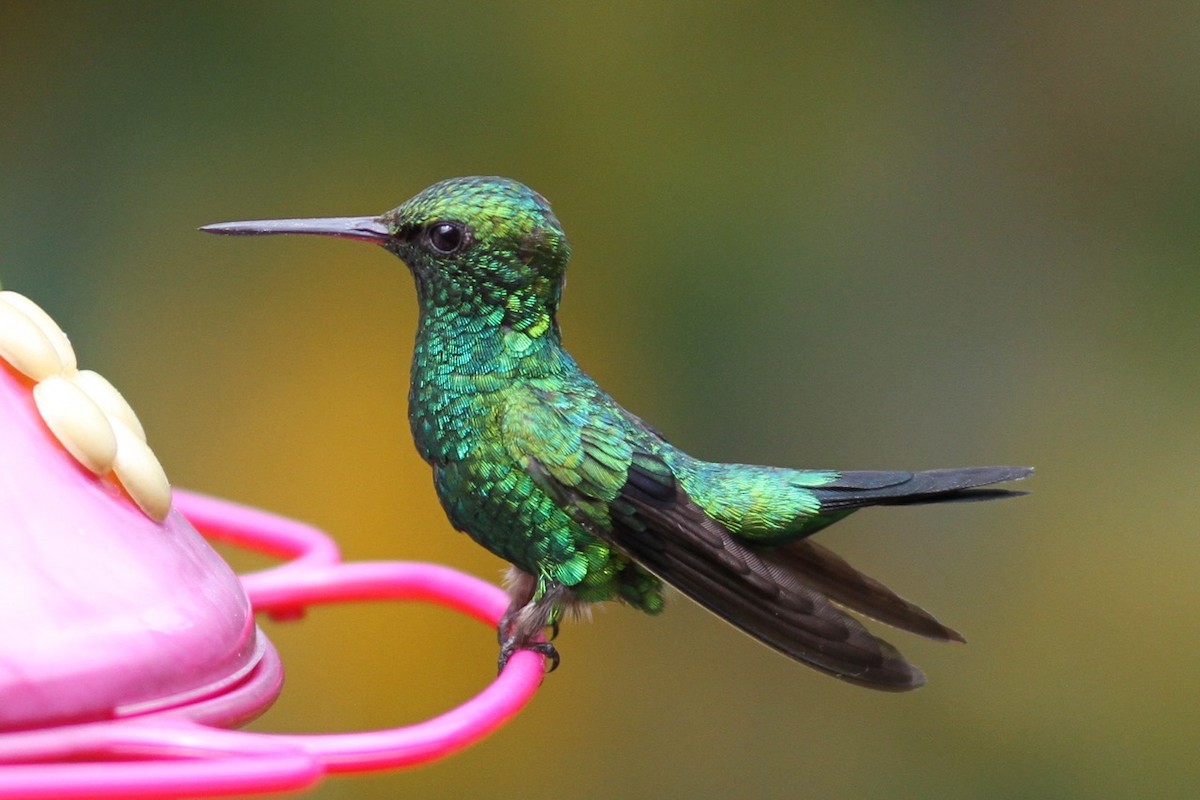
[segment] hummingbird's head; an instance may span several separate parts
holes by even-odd
[[[552,313],[557,307],[570,248],[561,226],[545,198],[517,181],[496,177],[455,178],[435,184],[381,217],[391,234],[385,247],[400,257],[412,270],[424,299],[476,305],[485,312],[501,305],[518,316],[522,306],[537,306]]]
[[[564,232],[545,198],[517,181],[496,177],[468,177],[445,180],[428,188],[396,208],[377,217],[281,220],[223,223],[202,227],[207,232],[238,235],[295,233],[356,239],[380,244],[403,260],[413,273],[423,306],[466,314],[500,318],[501,323],[536,336],[550,328],[560,298],[570,247]]]

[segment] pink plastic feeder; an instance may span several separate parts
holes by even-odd
[[[343,564],[335,544],[319,530],[257,510],[170,488],[133,412],[106,380],[77,369],[72,348],[55,324],[30,301],[11,292],[0,292],[0,798],[176,797],[286,790],[310,785],[327,772],[397,767],[441,758],[485,736],[520,710],[540,684],[543,662],[535,653],[518,653],[495,681],[466,703],[434,719],[409,727],[353,734],[284,736],[224,730],[261,714],[280,693],[283,671],[277,653],[253,621],[252,610],[286,613],[314,603],[375,599],[421,600],[446,605],[494,626],[506,607],[505,593],[489,584],[437,565],[392,562]],[[197,532],[288,559],[284,565],[238,578]]]

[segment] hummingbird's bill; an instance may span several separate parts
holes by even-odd
[[[203,226],[199,230],[220,235],[277,235],[294,234],[338,237],[383,244],[392,236],[387,224],[377,217],[340,217],[336,218],[314,218],[242,221],[218,223]]]

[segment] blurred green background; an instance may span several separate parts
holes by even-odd
[[[1031,496],[1004,504],[868,511],[821,535],[822,541],[967,633],[966,648],[889,636],[931,676],[928,688],[901,697],[859,690],[804,669],[747,639],[680,598],[657,620],[614,606],[562,631],[563,666],[513,724],[462,756],[420,770],[325,781],[311,797],[813,797],[832,798],[1193,797],[1200,777],[1197,497],[1200,300],[1200,28],[1193,3],[581,4],[232,3],[80,4],[5,2],[0,17],[0,280],[43,304],[71,334],[84,364],[110,377],[137,408],[173,482],[316,522],[338,537],[349,559],[432,559],[496,580],[502,565],[446,524],[404,418],[415,301],[401,263],[370,247],[315,239],[227,240],[195,233],[198,224],[228,219],[381,213],[441,177],[496,173],[521,179],[550,197],[576,248],[561,320],[572,352],[621,402],[702,458],[815,467],[914,468],[1009,462],[1038,466]],[[287,658],[288,687],[255,730],[351,730],[416,721],[467,698],[493,676],[495,644],[487,629],[434,608],[382,605],[315,609],[303,624],[264,624]]]

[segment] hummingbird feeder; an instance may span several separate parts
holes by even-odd
[[[418,764],[452,754],[492,732],[523,708],[541,682],[542,656],[519,651],[495,680],[466,703],[424,722],[404,727],[349,734],[280,735],[232,730],[265,712],[282,690],[284,668],[278,653],[254,621],[255,611],[286,618],[313,604],[370,600],[417,600],[446,606],[494,626],[507,607],[507,595],[495,586],[439,565],[401,562],[343,563],[332,539],[316,528],[263,511],[170,487],[135,414],[107,380],[79,367],[68,339],[44,311],[22,295],[0,291],[0,798],[158,798],[286,791],[309,787],[328,773],[369,771]],[[205,540],[205,536],[286,559],[281,565],[238,577]]]

